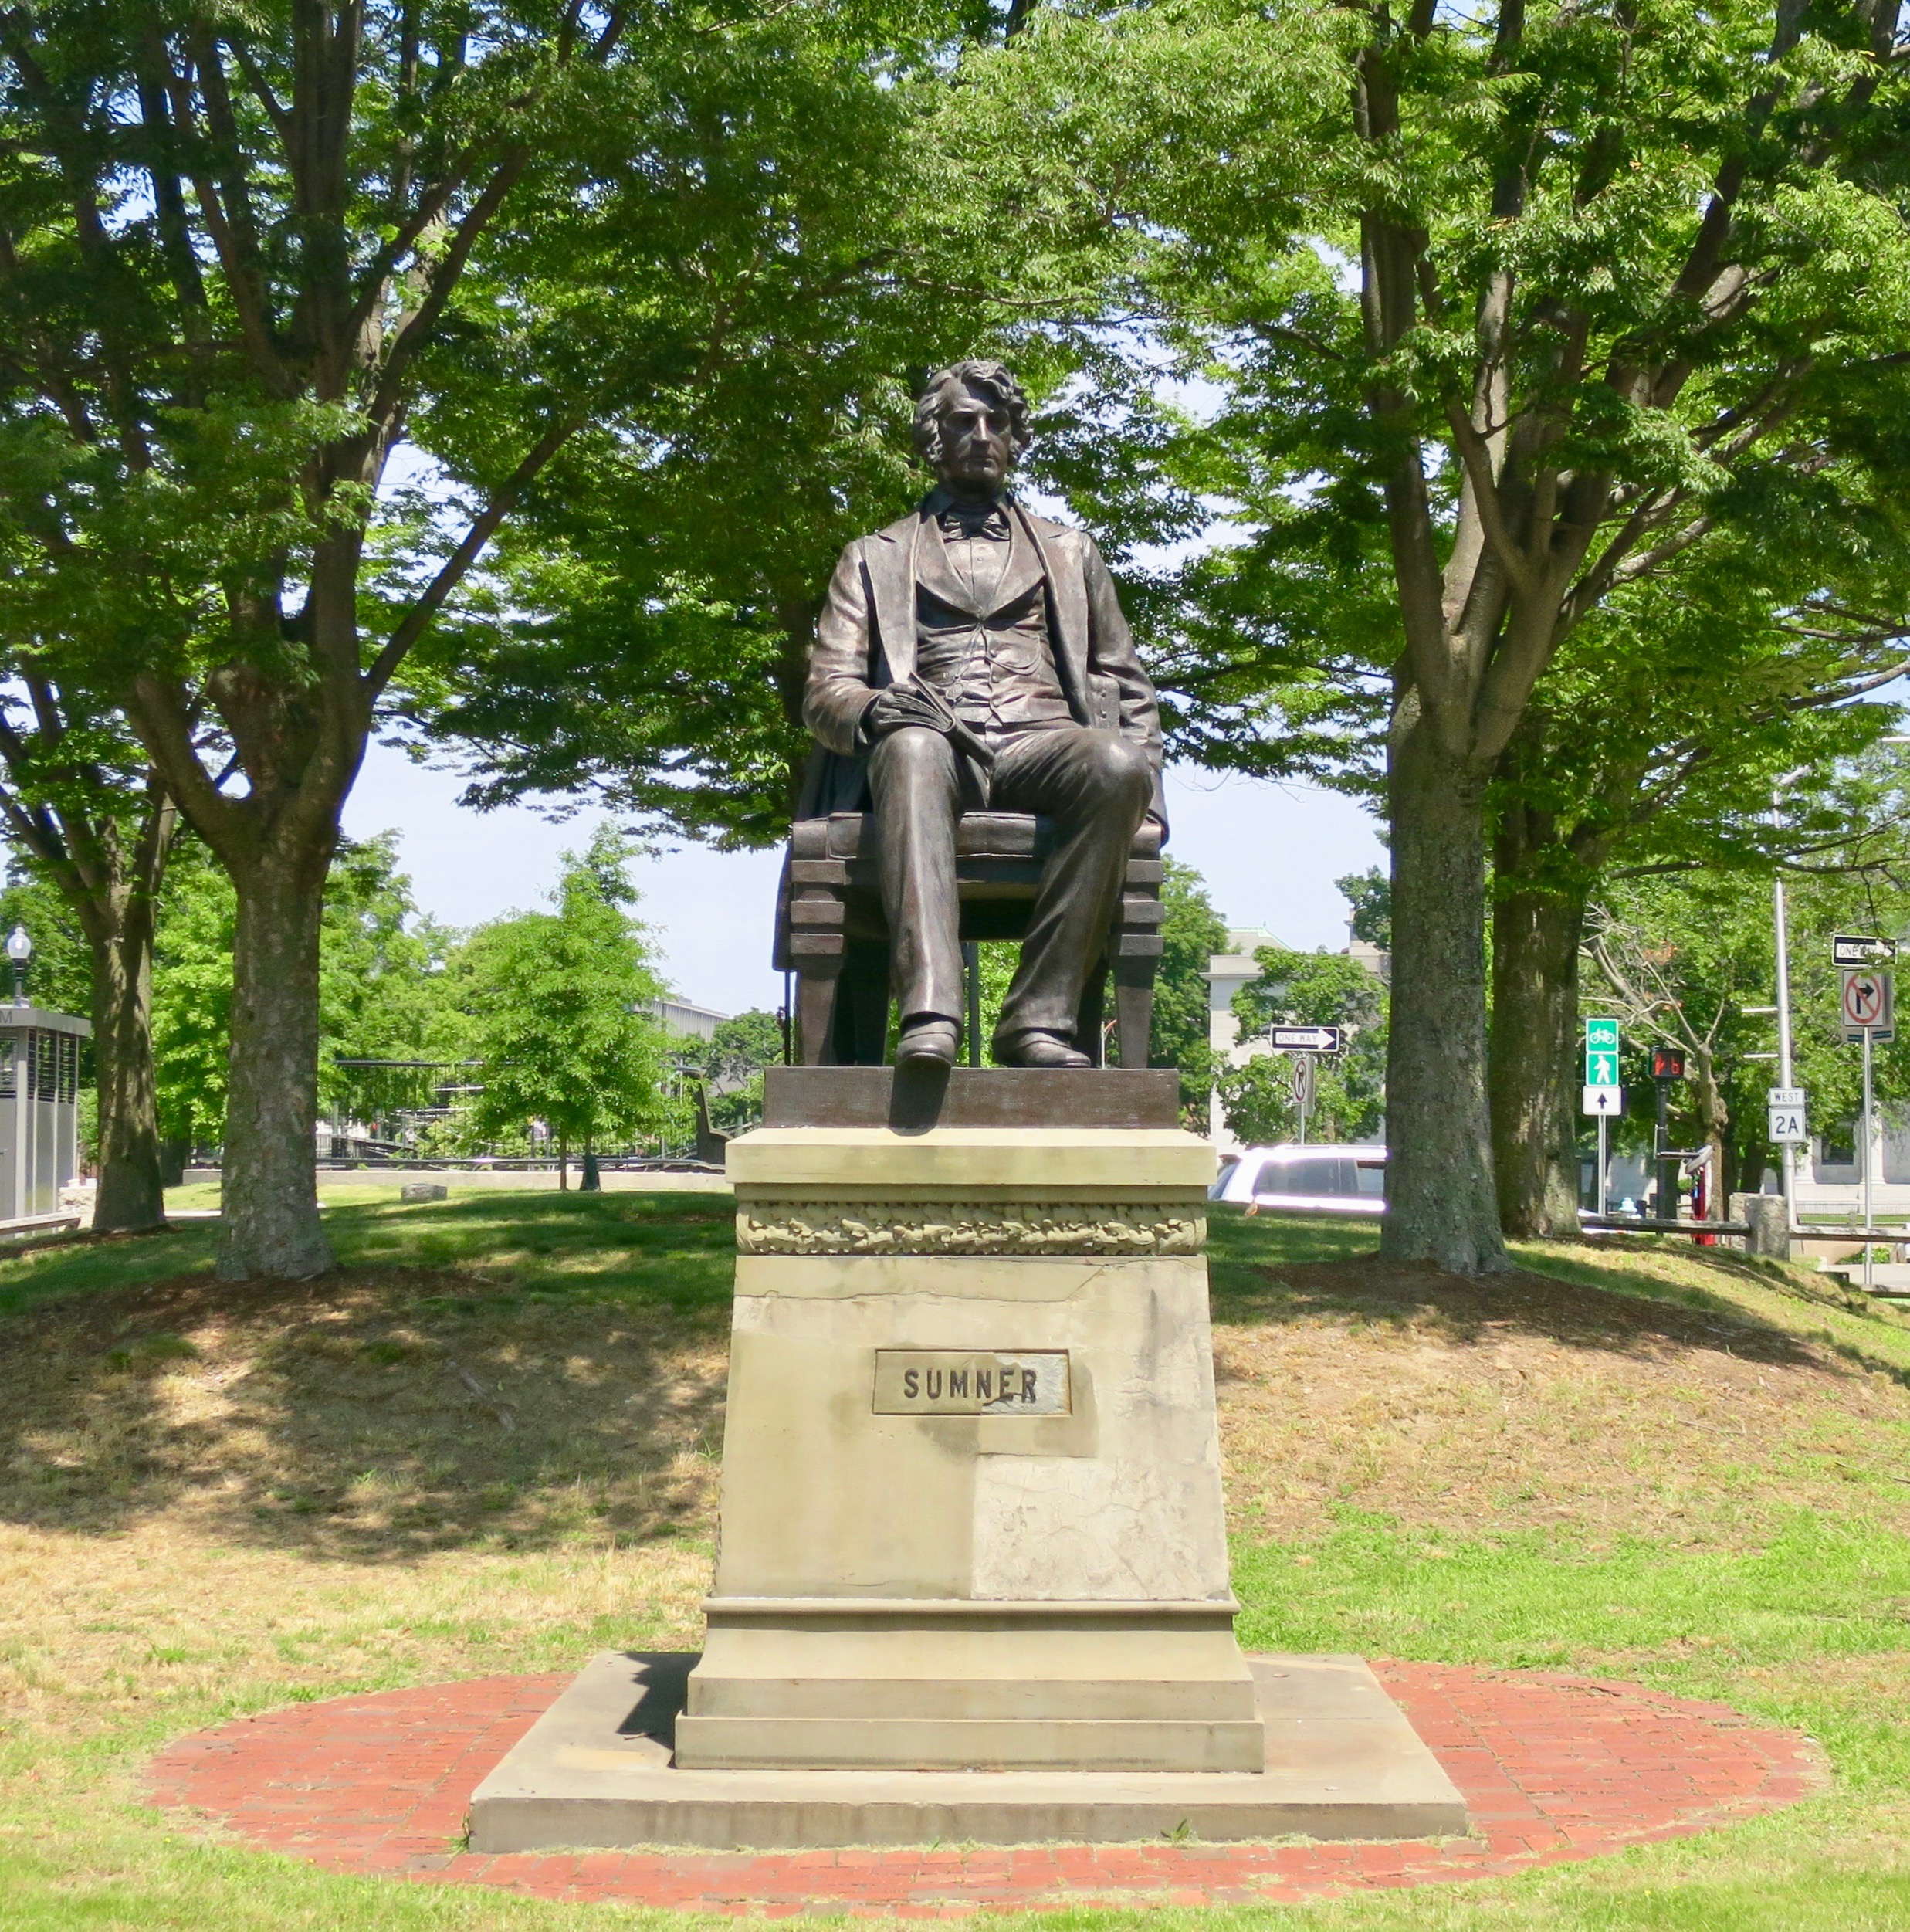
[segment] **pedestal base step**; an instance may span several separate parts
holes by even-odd
[[[1234,1602],[1092,1602],[709,1598],[706,1652],[687,1684],[687,1708],[675,1729],[678,1769],[1011,1770],[1190,1772],[1258,1771],[1265,1754],[1254,1681],[1233,1634]]]
[[[693,1770],[672,1767],[670,1755],[693,1655],[598,1656],[478,1788],[470,1808],[471,1849],[485,1852],[664,1845],[766,1849],[960,1842],[991,1844],[1136,1842],[1170,1836],[1214,1842],[1258,1840],[1290,1835],[1330,1839],[1426,1838],[1466,1832],[1464,1799],[1360,1658],[1260,1656],[1251,1660],[1266,1748],[1259,1771],[1176,1771]]]
[[[1101,1771],[1156,1772],[1258,1771],[1265,1754],[1260,1722],[1090,1720],[1018,1717],[852,1719],[686,1717],[676,1724],[676,1755],[680,1769],[909,1768],[914,1769],[994,1771],[1093,1765]]]

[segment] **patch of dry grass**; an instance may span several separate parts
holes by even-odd
[[[615,1296],[533,1297],[458,1270],[344,1270],[310,1286],[235,1288],[204,1275],[37,1308],[11,1324],[0,1379],[0,1520],[85,1533],[165,1521],[175,1533],[239,1548],[292,1549],[374,1563],[472,1544],[517,1548],[709,1533],[713,1525],[724,1372],[723,1340],[716,1321]]]
[[[276,1701],[339,1688],[567,1663],[607,1643],[693,1640],[708,1575],[722,1425],[723,1342],[716,1320],[608,1296],[541,1299],[459,1270],[359,1269],[305,1287],[232,1288],[203,1274],[40,1306],[8,1324],[0,1393],[0,1727],[69,1738],[164,1712]]]
[[[1790,1325],[1735,1297],[1771,1295],[1715,1263],[1694,1263],[1707,1293],[1698,1306],[1523,1273],[1475,1283],[1368,1260],[1268,1267],[1265,1296],[1245,1307],[1235,1297],[1216,1327],[1216,1365],[1231,1510],[1243,1533],[1292,1540],[1318,1534],[1332,1505],[1346,1503],[1411,1526],[1468,1534],[1566,1524],[1596,1544],[1624,1534],[1681,1545],[1739,1546],[1797,1509],[1864,1510],[1888,1526],[1910,1530],[1910,1378],[1895,1361]],[[1684,1284],[1653,1256],[1617,1260],[1618,1270],[1667,1286]]]

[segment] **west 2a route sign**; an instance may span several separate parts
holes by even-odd
[[[1620,1045],[1618,1021],[1608,1018],[1587,1018],[1584,1022],[1584,1076],[1581,1100],[1582,1113],[1597,1117],[1616,1117],[1623,1113],[1623,1094],[1619,1072]]]
[[[1840,1016],[1845,1040],[1860,1041],[1868,1034],[1873,1041],[1883,1042],[1894,1039],[1893,974],[1871,967],[1846,968],[1841,972]]]
[[[1773,1087],[1767,1090],[1768,1137],[1772,1143],[1803,1144],[1808,1143],[1806,1110],[1806,1093],[1803,1089]]]

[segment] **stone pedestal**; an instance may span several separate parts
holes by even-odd
[[[1095,1118],[1095,1075],[1038,1075],[1024,1086],[1038,1125],[770,1125],[731,1144],[739,1247],[718,1568],[706,1649],[675,1736],[682,1768],[1071,1769],[1143,1771],[1258,1771],[1265,1749],[1251,1677],[1232,1634],[1202,1246],[1211,1149],[1174,1125],[1173,1076],[1128,1081],[1127,1125],[1064,1125],[1070,1112]],[[816,1114],[852,1113],[860,1069],[784,1073]]]
[[[1280,1836],[1421,1837],[1466,1829],[1463,1799],[1358,1658],[1244,1658],[1235,1642],[1223,1519],[1203,1246],[1211,1149],[1177,1127],[1177,1079],[1170,1072],[966,1073],[926,1082],[869,1067],[771,1069],[764,1128],[730,1144],[739,1249],[717,1571],[701,1659],[600,1657],[483,1782],[472,1801],[471,1845],[481,1851],[661,1842],[715,1846]]]

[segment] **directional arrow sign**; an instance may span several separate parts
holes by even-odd
[[[1595,1117],[1616,1117],[1623,1113],[1623,1090],[1617,1084],[1587,1084],[1582,1087],[1581,1110],[1583,1113]]]
[[[1338,1053],[1341,1049],[1343,1029],[1337,1026],[1285,1026],[1275,1025],[1269,1029],[1269,1043],[1275,1050],[1321,1053]]]
[[[1835,935],[1833,939],[1833,961],[1837,968],[1861,967],[1895,957],[1897,948],[1896,941],[1872,936],[1854,935]]]

